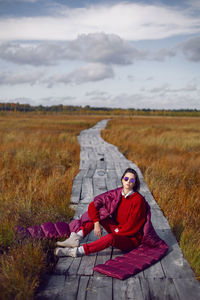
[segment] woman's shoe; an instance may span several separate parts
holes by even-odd
[[[58,257],[68,256],[71,257],[75,257],[73,258],[77,257],[77,247],[73,248],[56,248],[54,251],[54,255]]]
[[[64,241],[57,241],[56,244],[57,246],[62,247],[66,247],[71,248],[78,247],[80,245],[80,241],[82,238],[81,236],[74,232],[71,232],[70,237],[68,238]]]

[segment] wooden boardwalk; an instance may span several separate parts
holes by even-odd
[[[168,254],[159,262],[140,273],[123,281],[93,272],[93,267],[97,264],[106,262],[109,259],[122,254],[119,250],[109,248],[97,254],[75,258],[76,259],[66,257],[60,258],[52,275],[46,277],[45,283],[37,294],[36,299],[48,299],[53,300],[70,299],[81,299],[93,300],[97,299],[114,300],[129,299],[144,300],[154,299],[159,300],[169,299],[176,300],[196,300],[200,299],[200,283],[195,279],[194,274],[186,260],[184,258],[175,238],[170,229],[167,219],[163,216],[162,212],[151,194],[138,167],[123,156],[116,147],[104,141],[100,136],[100,132],[106,125],[107,119],[98,123],[92,128],[82,131],[79,137],[79,141],[81,146],[80,161],[80,171],[74,180],[71,198],[71,203],[76,209],[75,218],[79,218],[87,209],[88,205],[93,199],[97,195],[114,188],[121,186],[120,178],[124,170],[128,167],[132,167],[138,172],[141,182],[141,187],[140,192],[146,199],[151,206],[152,218],[152,222],[159,236],[166,241],[169,246]],[[84,241],[94,241],[96,238],[92,232]]]

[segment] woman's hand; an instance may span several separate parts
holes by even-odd
[[[94,225],[94,234],[100,238],[102,235],[101,227],[99,222],[95,222]]]

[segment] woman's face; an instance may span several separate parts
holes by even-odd
[[[123,188],[126,190],[132,190],[134,188],[135,184],[135,175],[131,173],[127,172],[123,178],[122,181]]]

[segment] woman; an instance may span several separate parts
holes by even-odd
[[[143,227],[146,220],[146,215],[147,209],[145,199],[138,192],[140,185],[139,177],[135,170],[131,168],[127,168],[121,178],[122,187],[102,194],[94,198],[94,201],[89,204],[88,210],[89,220],[81,225],[77,233],[72,232],[69,238],[62,242],[57,242],[57,246],[61,246],[55,249],[54,254],[59,257],[66,256],[76,257],[82,255],[87,255],[91,253],[98,252],[110,246],[115,247],[124,251],[131,251],[139,245],[142,239],[143,233]],[[100,238],[93,242],[79,246],[81,240],[94,229],[94,234]],[[108,233],[102,237],[101,224]]]

